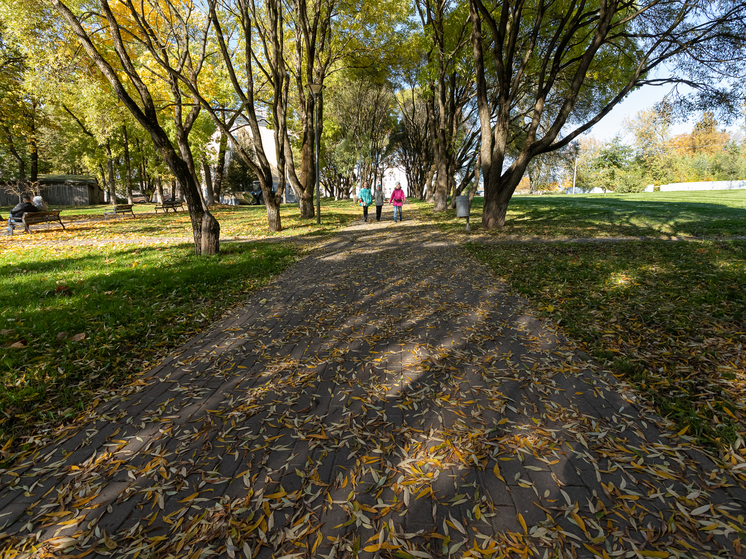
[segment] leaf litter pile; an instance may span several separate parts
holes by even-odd
[[[49,439],[29,438],[20,456],[0,472],[0,548],[4,557],[366,557],[722,557],[740,555],[744,528],[741,481],[719,467],[653,413],[631,388],[606,374],[508,292],[503,284],[460,250],[408,221],[389,232],[387,224],[358,227],[337,236],[209,331],[174,352],[154,370]]]

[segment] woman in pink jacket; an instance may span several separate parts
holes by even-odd
[[[405,194],[404,193],[399,182],[397,182],[394,190],[391,195],[390,202],[394,207],[394,222],[401,221],[402,219],[402,207],[406,200]]]

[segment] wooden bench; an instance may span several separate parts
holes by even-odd
[[[53,211],[39,212],[26,212],[20,217],[9,217],[9,231],[12,236],[14,226],[22,225],[25,231],[30,234],[31,232],[29,226],[41,223],[47,223],[47,230],[52,222],[56,222],[60,224],[64,231],[65,227],[60,217],[60,210],[51,210]],[[2,220],[2,216],[0,216],[0,220]]]
[[[165,201],[158,205],[155,206],[155,213],[158,213],[158,210],[162,210],[165,213],[170,209],[175,212],[179,209],[184,209],[183,203],[180,201]]]
[[[109,216],[113,216],[121,218],[122,214],[128,213],[135,217],[132,208],[132,204],[118,204],[104,211],[104,217],[107,221]]]

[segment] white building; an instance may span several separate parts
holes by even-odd
[[[384,170],[383,174],[383,178],[378,181],[382,184],[385,197],[389,199],[397,183],[400,183],[403,190],[404,190],[406,197],[410,195],[406,174],[403,168],[397,167],[391,167]],[[356,193],[359,196],[361,185],[357,184]],[[371,190],[374,191],[376,185],[371,184]]]
[[[274,132],[266,127],[266,120],[260,117],[260,136],[264,151],[272,171],[273,181],[273,191],[279,186],[279,173],[277,167],[277,155],[274,138]],[[251,132],[247,122],[242,122],[242,124],[236,124],[232,131],[237,140],[240,142],[246,141],[247,144],[252,143]],[[219,150],[220,132],[216,131],[212,136],[206,148],[213,154],[216,159]],[[293,204],[297,203],[297,198],[290,182],[286,179],[286,186],[284,196],[284,202]],[[239,198],[231,194],[221,195],[221,203],[229,205],[239,205]],[[227,149],[226,168],[232,157],[235,157],[230,140],[229,140]]]

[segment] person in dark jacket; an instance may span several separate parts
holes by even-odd
[[[25,194],[22,198],[22,202],[16,205],[10,212],[10,217],[8,221],[8,230],[7,234],[11,235],[14,227],[13,218],[21,218],[25,213],[36,212],[40,210],[31,202],[31,197]]]

